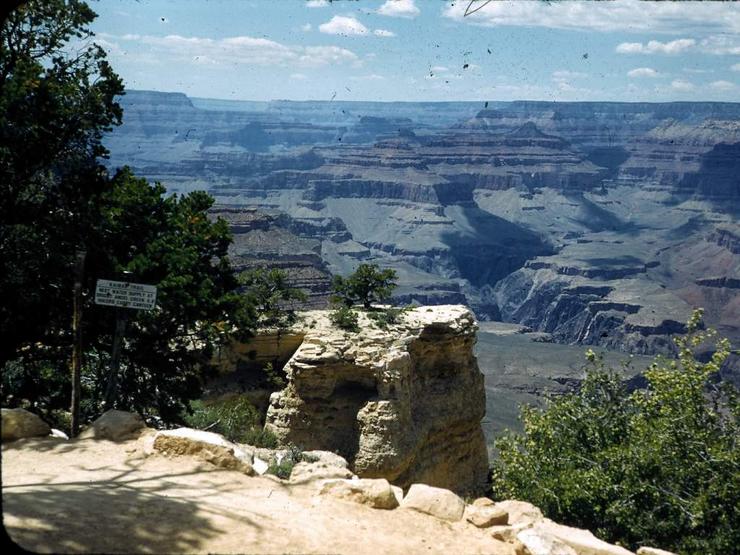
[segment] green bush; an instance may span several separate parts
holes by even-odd
[[[384,330],[393,325],[400,323],[401,320],[404,313],[408,309],[404,308],[387,308],[387,309],[367,311],[367,315],[374,323],[377,327]]]
[[[305,455],[298,447],[293,444],[289,444],[285,455],[278,464],[276,461],[271,463],[266,471],[266,473],[274,475],[282,479],[289,479],[296,464],[303,461],[310,462],[316,462],[316,458]]]
[[[185,423],[195,429],[212,431],[220,434],[231,441],[253,445],[258,447],[273,448],[277,447],[277,439],[271,432],[264,430],[260,424],[260,416],[252,404],[244,398],[238,396],[234,396],[223,400],[207,403],[200,401],[191,402],[192,414],[184,416]]]
[[[708,363],[697,362],[693,351],[716,334],[713,330],[701,331],[701,311],[696,311],[688,325],[688,335],[676,341],[680,352],[677,361],[659,358],[644,372],[649,387],[629,394],[616,371],[606,368],[591,350],[586,353],[591,365],[579,391],[551,401],[545,409],[522,408],[524,435],[508,434],[495,443],[501,455],[492,467],[493,498],[516,498],[532,502],[557,521],[588,529],[608,541],[630,546],[651,545],[683,553],[722,554],[736,552],[740,539],[740,453],[738,447],[740,410],[736,389],[727,383],[721,389],[709,382],[729,354],[730,345],[726,339],[716,340],[714,353]]]
[[[355,272],[347,277],[335,276],[332,285],[333,289],[332,302],[343,304],[349,308],[359,301],[365,309],[371,308],[373,302],[381,301],[389,298],[396,286],[397,273],[391,269],[380,270],[376,264],[360,264]]]
[[[341,329],[355,333],[359,331],[358,316],[353,310],[345,306],[343,306],[336,309],[330,313],[329,317],[332,323]]]

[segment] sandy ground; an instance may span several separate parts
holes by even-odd
[[[466,553],[513,554],[510,546],[492,539],[488,533],[464,522],[449,523],[405,509],[385,511],[315,495],[316,485],[291,485],[264,477],[248,477],[237,472],[221,470],[187,457],[171,458],[144,454],[145,436],[120,443],[98,440],[67,441],[49,438],[19,440],[2,446],[2,499],[4,527],[14,542],[33,552],[74,553],[343,553],[355,555],[397,553]]]

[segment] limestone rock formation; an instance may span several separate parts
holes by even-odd
[[[85,430],[78,436],[83,439],[106,439],[114,441],[120,441],[135,432],[145,427],[145,422],[139,414],[116,410],[107,411],[97,419]]]
[[[508,512],[501,508],[493,505],[483,506],[473,504],[466,507],[465,512],[465,519],[479,528],[487,528],[496,525],[504,525],[508,524]]]
[[[437,488],[422,484],[413,484],[401,503],[401,507],[431,515],[442,520],[453,522],[461,520],[465,510],[465,504],[463,500],[452,492],[442,488]]]
[[[226,440],[218,434],[186,428],[180,428],[173,430],[164,430],[156,433],[153,439],[151,448],[155,451],[172,456],[179,456],[186,455],[193,456],[225,469],[239,471],[252,476],[255,472],[252,466],[252,455],[240,447]]]
[[[2,442],[11,441],[23,438],[49,435],[51,431],[50,427],[38,416],[22,408],[15,408],[13,409],[1,408],[2,420]]]
[[[303,460],[294,466],[290,476],[290,483],[302,483],[330,479],[347,479],[357,477],[349,470],[347,461],[342,457],[331,452],[314,450],[316,451],[303,451]]]
[[[508,514],[508,525],[497,525],[490,528],[493,537],[513,544],[521,543],[531,555],[631,555],[631,552],[623,548],[603,541],[595,537],[590,531],[561,525],[543,517],[542,513],[537,507],[525,502],[513,500],[505,500],[492,506]]]
[[[676,555],[675,553],[664,550],[659,549],[650,547],[640,547],[637,551],[637,555]]]
[[[373,508],[390,510],[398,507],[399,503],[390,483],[384,479],[353,479],[348,480],[335,480],[324,483],[320,492],[321,495],[328,495],[333,497],[367,505]]]
[[[384,478],[405,489],[416,481],[461,492],[479,491],[485,482],[487,473],[487,454],[480,424],[486,410],[483,378],[472,350],[475,342],[477,325],[471,312],[464,306],[419,307],[404,313],[399,323],[385,330],[377,328],[365,314],[360,314],[361,333],[350,334],[333,327],[326,312],[317,311],[304,314],[305,338],[285,367],[287,387],[272,395],[265,426],[285,444],[292,443],[303,449],[319,449],[337,452],[349,461],[351,470],[363,478]]]

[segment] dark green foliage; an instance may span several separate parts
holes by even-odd
[[[351,307],[356,303],[361,303],[365,309],[370,309],[373,303],[389,299],[396,286],[397,273],[391,269],[380,270],[376,264],[360,264],[355,272],[347,277],[335,276],[333,280],[333,292],[332,301],[343,304],[347,307]]]
[[[357,314],[352,309],[345,306],[341,306],[332,311],[329,316],[331,322],[339,328],[343,330],[355,333],[359,331],[358,318]]]
[[[260,416],[252,404],[244,398],[237,395],[222,400],[210,402],[194,401],[190,403],[192,414],[186,415],[184,419],[187,425],[195,429],[206,430],[221,434],[230,441],[266,448],[277,448],[277,439],[271,432],[264,430],[260,424]]]
[[[714,335],[714,331],[700,331],[700,312],[696,312],[689,324],[689,334],[678,341],[679,360],[658,359],[645,373],[649,386],[628,394],[615,371],[604,368],[590,350],[587,355],[593,364],[579,392],[553,400],[544,410],[523,408],[524,435],[509,434],[496,443],[500,456],[493,466],[493,493],[496,498],[518,498],[534,503],[555,520],[591,530],[602,538],[630,546],[651,545],[684,553],[732,553],[740,543],[740,451],[738,447],[740,410],[735,388],[717,389],[708,381],[729,354],[728,340],[717,340],[715,353],[708,363],[698,363],[692,351]]]
[[[287,275],[283,270],[277,269],[257,268],[244,272],[240,276],[240,283],[244,286],[246,295],[259,314],[261,326],[282,328],[287,327],[294,323],[296,318],[295,311],[295,304],[305,302],[307,297],[303,291],[289,286]]]
[[[97,278],[116,279],[125,270],[132,281],[154,284],[158,287],[157,308],[151,311],[131,311],[121,363],[120,386],[115,406],[176,421],[190,399],[198,398],[215,346],[234,337],[244,337],[255,326],[256,314],[248,298],[239,293],[239,283],[226,255],[231,238],[226,222],[207,218],[213,199],[203,192],[167,197],[164,187],[147,183],[124,168],[111,177],[98,159],[106,153],[100,141],[102,134],[121,121],[121,109],[113,99],[123,92],[121,82],[106,62],[104,52],[90,41],[88,26],[96,15],[85,3],[74,0],[31,1],[14,11],[0,29],[0,297],[0,366],[4,368],[1,401],[9,406],[30,405],[47,415],[68,407],[73,265],[76,250],[86,250],[82,325],[84,354],[82,384],[84,417],[93,418],[101,412],[116,310],[92,304]]]
[[[76,248],[83,246],[83,240],[99,217],[98,203],[105,186],[105,172],[96,158],[107,154],[100,141],[104,132],[120,122],[122,112],[114,97],[124,92],[121,81],[106,62],[104,52],[89,40],[91,33],[88,26],[96,14],[84,3],[76,0],[31,1],[11,12],[0,28],[0,293],[3,299],[0,310],[0,365],[16,357],[20,348],[39,350],[38,341],[43,343],[44,356],[65,357],[69,341],[66,335],[71,313],[72,263]],[[73,49],[67,46],[70,40],[78,42]]]
[[[387,309],[367,311],[367,316],[372,320],[373,320],[376,326],[381,329],[386,329],[390,326],[400,323],[403,315],[408,309],[406,308],[387,308]]]

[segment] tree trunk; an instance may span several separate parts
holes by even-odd
[[[71,411],[70,437],[72,438],[77,436],[79,429],[81,386],[81,368],[82,346],[81,317],[82,319],[82,286],[84,274],[84,266],[86,255],[86,251],[78,251],[76,256],[75,275],[75,279],[73,291],[73,317],[72,321],[73,341],[73,348],[71,366],[71,379],[72,385],[70,413]]]

